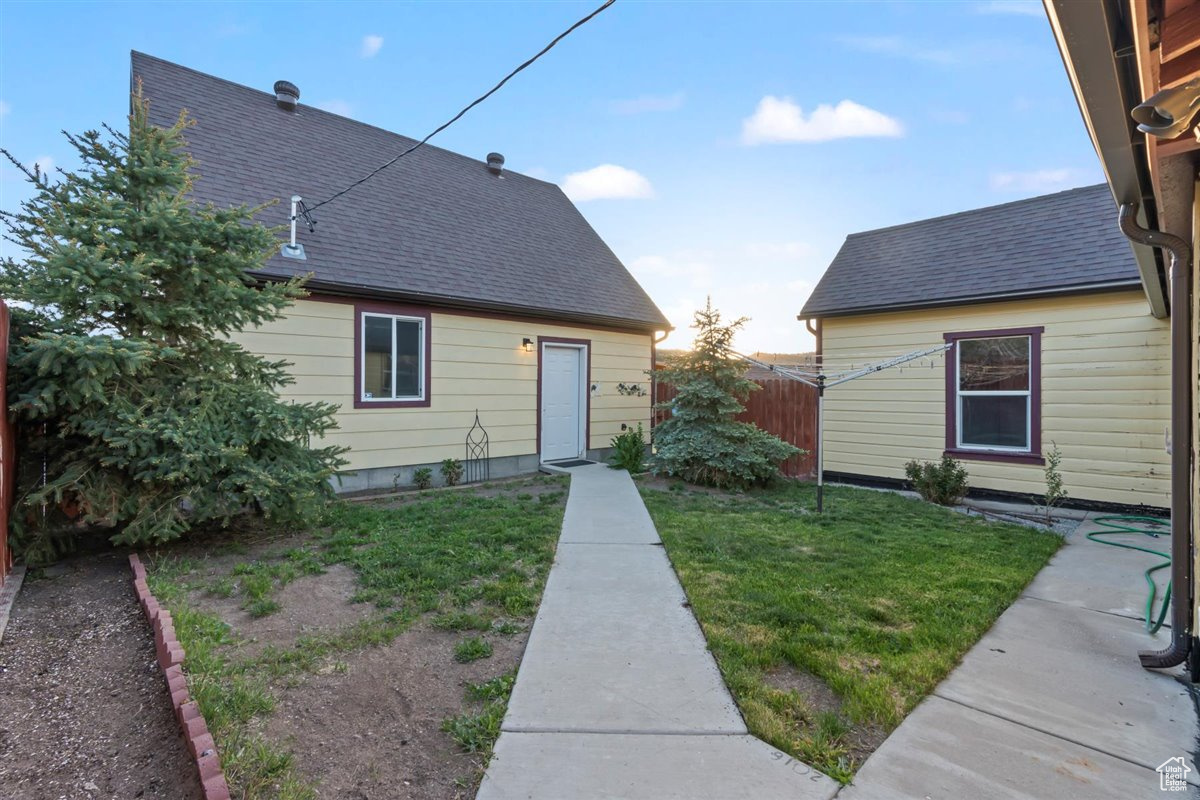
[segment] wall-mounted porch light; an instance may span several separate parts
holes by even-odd
[[[522,338],[522,349],[526,352],[534,352],[534,343],[532,339],[528,338]]]

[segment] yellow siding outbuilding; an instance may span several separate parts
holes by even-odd
[[[356,305],[354,300],[308,299],[296,302],[283,319],[235,337],[246,349],[270,359],[291,361],[295,383],[285,388],[282,397],[300,402],[320,401],[339,404],[338,427],[327,435],[327,443],[349,447],[347,471],[357,474],[343,476],[342,489],[388,487],[397,473],[405,483],[412,466],[435,465],[447,458],[464,459],[464,441],[477,413],[489,436],[494,477],[538,468],[539,340],[571,340],[585,346],[590,369],[586,377],[586,450],[606,449],[624,425],[649,427],[651,408],[649,378],[653,347],[651,334],[552,322],[429,309],[429,392],[427,405],[415,407],[355,407],[359,391],[355,381]]]
[[[1043,327],[1040,337],[1040,404],[1042,452],[1057,444],[1062,454],[1061,472],[1071,499],[1159,507],[1169,505],[1169,459],[1165,446],[1170,415],[1168,322],[1152,317],[1143,290],[1129,290],[826,318],[821,319],[824,361],[833,369],[850,364],[862,364],[940,344],[947,333]],[[926,359],[871,375],[827,390],[825,404],[825,469],[832,473],[901,480],[907,460],[937,460],[946,448],[947,406],[946,364],[954,350],[945,356]],[[1044,467],[1040,464],[977,460],[957,452],[970,474],[970,484],[974,488],[1039,495],[1045,491]]]

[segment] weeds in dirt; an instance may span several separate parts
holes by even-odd
[[[483,705],[478,712],[451,717],[443,721],[442,730],[448,733],[463,750],[470,753],[481,753],[485,755],[484,767],[491,756],[492,749],[500,733],[500,728],[515,679],[515,673],[509,673],[482,683],[468,685],[466,693],[468,698]]]
[[[248,798],[272,797],[281,800],[309,800],[316,795],[296,772],[290,754],[248,731],[249,724],[254,718],[270,713],[274,707],[274,700],[263,677],[244,665],[233,662],[226,653],[232,641],[228,625],[215,615],[193,609],[186,604],[187,585],[179,580],[190,568],[190,564],[175,560],[154,562],[147,581],[158,601],[171,610],[177,635],[186,652],[184,667],[187,674],[190,693],[197,704],[217,745],[227,779]],[[266,794],[267,788],[275,786],[280,789]]]
[[[460,663],[467,663],[489,657],[493,654],[493,649],[490,643],[479,637],[473,637],[462,641],[457,644],[454,651],[454,659]]]
[[[256,720],[272,712],[278,688],[295,685],[313,672],[346,672],[345,654],[390,643],[427,613],[432,626],[443,630],[485,632],[498,618],[507,618],[498,628],[507,633],[526,629],[518,620],[533,615],[548,573],[562,516],[562,490],[540,493],[490,489],[491,497],[472,491],[424,495],[398,506],[381,503],[335,503],[301,546],[237,565],[228,574],[213,576],[203,570],[205,562],[160,553],[147,564],[153,591],[174,616],[191,690],[207,720],[236,796],[245,800],[312,800],[317,790],[306,781],[289,752],[258,736]],[[194,609],[188,599],[192,591],[241,600],[241,607],[255,617],[279,610],[278,591],[300,577],[318,574],[333,564],[345,564],[358,574],[357,601],[372,603],[380,610],[354,624],[299,636],[290,646],[271,645],[251,656],[240,657],[236,637],[218,616]],[[446,730],[469,752],[490,752],[504,714],[512,675],[469,688],[469,698],[484,705],[478,713],[445,721]],[[492,655],[491,644],[477,635],[459,644],[465,662]],[[535,478],[519,486],[562,485],[561,479]],[[217,553],[247,552],[242,542],[222,544]]]
[[[442,630],[453,631],[489,631],[492,626],[492,621],[483,615],[460,611],[454,611],[436,615],[431,620],[432,627]]]

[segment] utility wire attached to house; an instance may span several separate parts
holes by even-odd
[[[483,102],[505,85],[508,81],[534,63],[570,34],[590,21],[613,4],[616,0],[607,0],[603,4],[558,35],[536,54],[511,71],[491,89],[471,102],[451,118],[413,145],[371,171],[359,179],[327,198],[308,207],[304,215],[310,226],[315,224],[310,215],[314,211],[346,194],[422,146],[435,136],[455,123],[473,108]]]

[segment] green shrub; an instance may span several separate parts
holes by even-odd
[[[185,114],[166,129],[153,125],[140,87],[131,98],[128,130],[66,135],[82,165],[52,176],[24,166],[0,149],[25,174],[30,196],[17,210],[0,212],[13,253],[0,260],[0,296],[11,304],[12,318],[7,393],[25,469],[20,473],[11,520],[14,548],[29,560],[48,559],[100,531],[120,545],[161,544],[206,523],[223,524],[249,506],[280,522],[304,524],[317,518],[333,493],[327,479],[344,463],[339,446],[310,447],[335,425],[335,404],[284,401],[279,390],[293,382],[286,363],[245,351],[234,334],[281,319],[293,301],[304,296],[303,279],[257,283],[245,277],[261,270],[279,248],[278,233],[255,220],[262,207],[217,207],[196,202],[194,162],[185,150],[185,134],[194,121]]]
[[[644,469],[645,453],[645,443],[643,427],[640,421],[635,429],[629,429],[610,440],[614,451],[609,464],[615,469],[624,469],[632,474],[641,473]]]
[[[1062,503],[1068,496],[1060,470],[1062,454],[1056,442],[1052,442],[1053,448],[1045,454],[1045,471],[1046,491],[1044,497],[1044,505],[1047,524],[1051,524],[1053,520],[1053,509]]]
[[[433,478],[432,469],[427,467],[422,467],[413,471],[413,483],[419,489],[423,490],[431,487]]]
[[[948,455],[944,455],[939,463],[910,461],[905,466],[906,476],[920,496],[927,501],[943,505],[954,505],[964,497],[968,490],[968,473],[959,462]]]
[[[456,459],[448,458],[441,463],[440,471],[444,479],[447,486],[453,486],[459,484],[463,478],[464,468],[462,462]]]
[[[804,451],[750,424],[736,421],[735,417],[745,409],[742,403],[759,386],[744,377],[745,367],[732,349],[732,337],[747,321],[745,317],[723,325],[718,311],[709,302],[704,310],[696,311],[694,328],[698,330],[693,349],[674,361],[659,373],[659,380],[676,387],[676,397],[657,407],[671,412],[671,416],[655,428],[652,467],[657,472],[694,483],[725,488],[740,488],[768,483],[780,475],[780,463]]]

